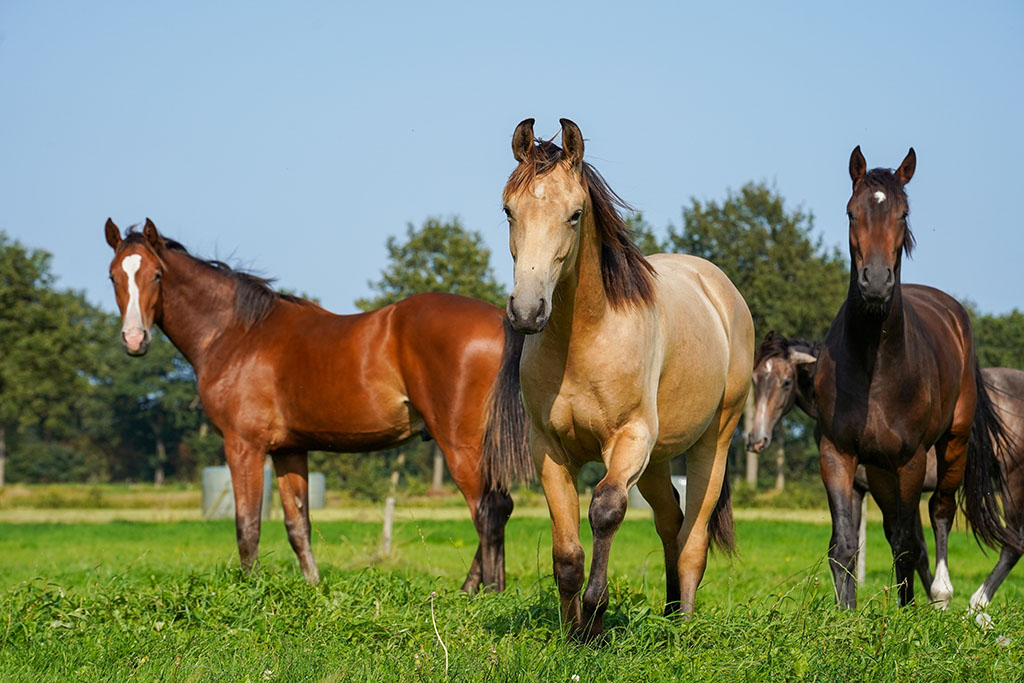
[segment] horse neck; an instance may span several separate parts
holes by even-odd
[[[552,314],[544,330],[551,337],[563,337],[566,344],[571,335],[582,335],[596,328],[606,313],[610,305],[604,289],[601,264],[601,242],[597,232],[592,210],[589,206],[579,228],[581,232],[573,272],[557,284],[552,296]]]
[[[168,250],[163,256],[167,269],[163,277],[160,327],[167,336],[199,373],[206,351],[212,342],[234,319],[234,284],[229,277],[197,261],[189,255]]]
[[[795,401],[798,406],[802,410],[813,419],[817,419],[817,414],[816,399],[814,389],[814,374],[808,370],[816,365],[811,364],[802,364],[797,367],[796,376],[795,393],[796,391]]]
[[[887,310],[881,314],[867,312],[862,307],[859,292],[856,288],[855,275],[851,276],[850,287],[845,308],[844,335],[854,357],[859,359],[866,368],[873,368],[879,352],[883,350],[889,354],[900,353],[904,350],[905,333],[905,318],[903,306],[901,282],[897,271],[892,297]]]

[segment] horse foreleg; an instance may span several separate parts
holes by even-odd
[[[265,453],[263,449],[252,445],[233,435],[225,435],[225,455],[230,470],[235,501],[235,515],[237,543],[242,567],[245,572],[251,572],[258,556],[264,479],[264,463]]]
[[[819,442],[821,476],[827,492],[832,522],[832,534],[829,548],[830,568],[833,576],[836,594],[836,601],[839,606],[852,609],[856,607],[856,591],[855,560],[858,548],[857,527],[854,523],[853,485],[856,468],[856,458],[849,454],[841,453],[828,438],[821,436]]]
[[[914,523],[915,541],[920,548],[920,552],[917,565],[917,572],[929,600],[933,600],[932,591],[932,586],[934,578],[930,568],[929,553],[924,533],[919,504],[914,509],[916,519]]]
[[[914,592],[914,573],[919,564],[922,548],[919,542],[916,528],[919,524],[919,514],[916,510],[920,503],[920,495],[925,473],[925,461],[922,450],[896,471],[874,467],[867,468],[871,490],[883,513],[883,523],[892,551],[900,606],[913,602]]]
[[[593,534],[593,551],[590,575],[583,595],[582,612],[585,634],[590,638],[603,632],[603,615],[608,605],[607,570],[612,540],[623,520],[627,505],[627,490],[637,482],[647,465],[653,440],[650,430],[643,422],[634,422],[626,425],[613,435],[605,445],[604,459],[608,470],[604,478],[595,486],[589,510],[589,519]],[[666,468],[664,475],[669,476]]]
[[[289,541],[298,558],[301,569],[307,581],[314,584],[319,581],[320,575],[311,548],[311,528],[309,518],[308,473],[308,461],[306,452],[283,455],[274,455],[273,458]]]
[[[665,615],[680,611],[680,590],[678,569],[679,551],[678,538],[683,520],[678,494],[671,482],[670,461],[649,464],[636,485],[644,498],[652,507],[656,529],[663,544],[666,575],[667,593]]]
[[[531,453],[539,475],[549,509],[552,528],[553,569],[560,599],[560,616],[564,625],[574,631],[579,631],[581,620],[580,593],[584,580],[584,552],[579,540],[579,501],[575,483],[578,469],[571,465],[549,439],[531,426]]]

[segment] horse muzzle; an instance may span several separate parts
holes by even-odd
[[[147,352],[151,339],[150,334],[148,330],[135,328],[136,329],[122,330],[121,336],[123,345],[127,354],[133,356],[142,356]]]
[[[747,437],[747,450],[757,453],[761,453],[770,445],[771,439],[769,434],[750,432]]]
[[[550,315],[550,307],[546,298],[542,297],[531,302],[524,302],[522,297],[518,298],[513,294],[509,296],[506,312],[511,325],[515,331],[525,334],[532,334],[540,332],[545,326]]]
[[[858,278],[858,286],[865,302],[874,306],[885,305],[891,299],[895,283],[894,272],[890,266],[879,264],[869,264],[860,270]]]

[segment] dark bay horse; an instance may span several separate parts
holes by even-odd
[[[509,329],[500,308],[462,296],[425,293],[366,314],[335,315],[304,299],[275,293],[264,280],[214,261],[195,259],[178,243],[162,236],[148,218],[141,234],[130,230],[123,240],[115,223],[106,221],[106,240],[115,252],[109,271],[123,319],[122,340],[129,355],[145,354],[153,325],[158,325],[194,367],[202,404],[212,424],[222,433],[235,496],[237,540],[242,566],[250,570],[257,557],[265,455],[273,456],[288,537],[308,581],[316,582],[320,575],[311,551],[307,479],[308,450],[358,452],[390,448],[417,436],[435,438],[470,509],[480,541],[463,589],[471,592],[483,585],[504,589],[504,528],[513,506],[508,484],[533,472],[525,442],[526,424],[517,376],[523,337]]]
[[[928,448],[935,447],[937,482],[928,506],[936,541],[936,571],[929,595],[937,606],[947,606],[953,591],[947,565],[947,538],[955,516],[957,491],[964,480],[963,508],[976,536],[987,544],[1020,547],[1019,535],[1002,524],[996,494],[1002,484],[995,449],[1008,438],[995,411],[977,366],[969,318],[964,308],[949,295],[930,287],[900,283],[902,256],[913,249],[913,237],[908,224],[909,206],[905,189],[915,170],[916,156],[912,148],[897,170],[868,168],[859,147],[852,152],[849,169],[853,190],[848,206],[851,270],[848,294],[823,342],[814,379],[821,472],[828,494],[833,527],[829,556],[839,606],[856,606],[856,586],[852,570],[857,548],[853,486],[857,464],[864,464],[870,489],[883,512],[884,529],[893,551],[900,604],[913,600],[913,571],[922,559],[917,510],[925,477]]]
[[[509,298],[508,315],[516,329],[530,334],[524,344],[521,366],[523,396],[530,419],[531,450],[550,511],[553,539],[553,565],[564,624],[588,638],[601,632],[608,602],[607,567],[612,540],[625,515],[628,489],[635,485],[654,510],[655,526],[663,544],[667,585],[666,612],[693,611],[711,540],[728,549],[732,544],[732,514],[725,475],[728,448],[749,391],[754,342],[752,320],[744,299],[720,269],[704,259],[674,253],[644,257],[633,243],[618,209],[624,204],[586,161],[582,134],[574,122],[562,118],[562,146],[534,138],[532,118],[516,127],[511,145],[518,164],[502,192],[514,265],[514,289]],[[590,577],[584,591],[584,556],[579,537],[580,510],[575,480],[584,462],[603,461],[608,473],[595,487],[588,515],[594,538]],[[685,519],[669,475],[670,459],[686,451],[688,484]]]
[[[812,419],[817,419],[813,386],[815,365],[821,344],[798,339],[790,339],[769,333],[759,348],[754,365],[755,416],[748,440],[748,447],[758,452],[768,447],[775,424],[796,405],[806,412]],[[981,373],[997,413],[1011,436],[1010,442],[996,452],[1004,483],[1002,500],[1007,527],[1024,535],[1024,371],[1007,368],[984,368]],[[984,610],[1001,584],[1020,558],[1021,552],[1011,546],[1003,546],[999,560],[982,585],[970,599],[971,609],[978,613],[978,623],[988,623]],[[869,489],[863,466],[858,466],[854,481],[854,526],[859,524],[860,500]],[[934,490],[936,479],[936,451],[932,448],[927,451],[927,469],[923,490]],[[932,579],[925,548],[917,569],[926,591],[930,591]],[[919,537],[923,543],[923,530]]]

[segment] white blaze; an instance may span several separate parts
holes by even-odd
[[[885,193],[881,191],[875,191],[874,196],[876,203],[881,203],[885,201],[886,197]]]
[[[132,331],[143,332],[143,323],[141,314],[139,289],[135,276],[141,265],[141,255],[133,254],[125,257],[122,262],[121,266],[127,277],[129,297],[124,316],[122,332],[126,334]]]

